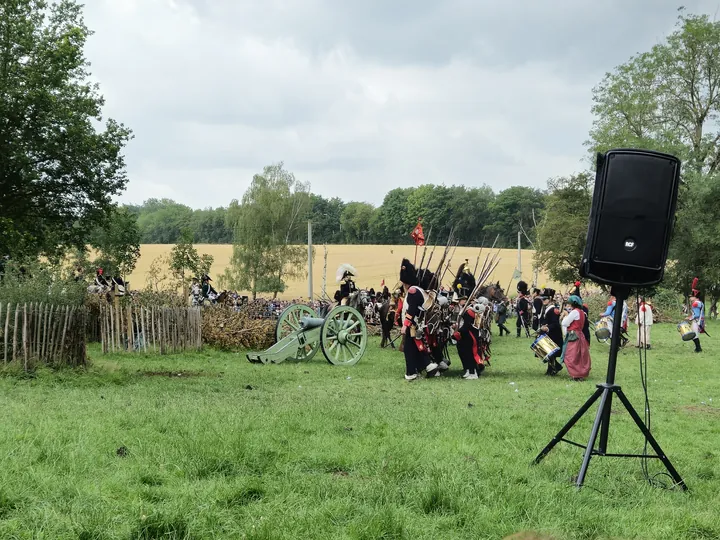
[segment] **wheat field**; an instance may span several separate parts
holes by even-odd
[[[313,265],[313,291],[315,298],[322,294],[324,268],[326,265],[326,291],[331,298],[338,286],[334,277],[339,264],[348,263],[354,266],[358,273],[356,281],[358,287],[380,289],[383,282],[391,288],[397,283],[400,266],[403,256],[413,260],[415,256],[415,247],[411,245],[317,245]],[[173,245],[143,244],[141,248],[141,256],[134,271],[128,278],[132,289],[145,288],[149,267],[155,258],[169,254]],[[199,254],[207,253],[215,257],[210,276],[214,281],[216,289],[221,289],[218,279],[230,262],[232,245],[214,245],[196,244],[196,248]],[[499,253],[500,262],[492,277],[492,281],[499,281],[502,287],[507,289],[518,262],[518,250],[506,249],[491,251]],[[467,258],[472,269],[480,253],[480,267],[491,250],[487,248],[483,249],[458,247],[455,252],[443,284],[449,286],[458,267]],[[284,299],[306,298],[308,294],[308,279],[289,281],[286,291],[279,296]],[[533,282],[533,250],[521,250],[521,277],[529,283]],[[538,277],[538,286],[559,286],[541,272]],[[431,267],[436,268],[443,250],[443,246],[437,246]],[[418,264],[422,256],[423,248],[419,248],[417,256]],[[511,291],[515,291],[515,279],[512,283]],[[431,246],[427,251],[426,260],[430,256]],[[325,264],[325,248],[327,252],[327,261]],[[559,288],[568,288],[564,285]]]

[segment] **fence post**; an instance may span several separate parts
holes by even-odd
[[[9,330],[10,315],[11,309],[11,304],[12,303],[8,302],[7,311],[4,329],[4,361],[5,363],[9,362],[8,355]]]

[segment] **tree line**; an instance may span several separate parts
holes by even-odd
[[[410,233],[421,217],[426,236],[431,233],[431,241],[447,238],[452,226],[461,245],[477,246],[497,240],[497,247],[516,247],[518,231],[522,231],[524,246],[529,246],[524,234],[533,239],[535,226],[542,218],[545,206],[546,191],[524,186],[515,186],[496,193],[489,187],[446,186],[428,184],[415,187],[394,189],[387,193],[381,205],[377,207],[365,202],[345,202],[338,198],[327,198],[305,190],[307,201],[297,219],[305,226],[293,231],[289,239],[297,244],[307,242],[307,221],[312,222],[314,244],[411,244]],[[234,199],[227,207],[194,209],[169,199],[149,199],[141,205],[126,205],[127,211],[136,216],[142,244],[173,244],[183,237],[184,232],[189,231],[197,244],[232,244],[238,214],[243,203]],[[272,165],[284,170],[283,163]]]
[[[5,0],[0,8],[0,56],[3,60],[0,80],[0,274],[7,265],[19,267],[26,261],[60,263],[71,253],[80,266],[92,258],[113,273],[126,274],[134,269],[141,243],[176,243],[179,273],[207,266],[208,260],[191,250],[191,243],[233,243],[233,260],[224,279],[231,286],[255,292],[281,292],[287,279],[304,275],[304,256],[297,245],[306,241],[308,219],[314,224],[314,243],[406,244],[419,217],[431,243],[445,241],[452,227],[463,245],[516,246],[518,232],[536,251],[535,265],[548,270],[552,279],[568,283],[576,278],[584,246],[593,187],[595,154],[614,148],[642,148],[670,153],[683,160],[681,187],[665,286],[687,293],[693,277],[699,276],[702,290],[715,299],[720,293],[720,227],[716,218],[720,188],[720,25],[706,15],[689,15],[681,8],[675,30],[664,40],[610,71],[593,90],[593,121],[586,144],[589,153],[588,170],[550,180],[544,191],[519,185],[496,193],[489,187],[427,185],[389,190],[380,206],[323,198],[285,169],[281,161],[256,174],[244,196],[222,208],[195,210],[169,200],[152,199],[138,206],[117,206],[112,199],[123,192],[128,181],[123,151],[133,132],[116,120],[103,118],[104,98],[92,81],[83,48],[91,31],[83,24],[82,7],[74,0],[51,3],[40,0]]]

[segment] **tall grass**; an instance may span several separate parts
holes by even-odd
[[[528,339],[494,338],[492,366],[477,382],[459,379],[459,362],[453,354],[452,373],[439,379],[404,382],[402,354],[379,349],[375,341],[359,364],[351,368],[330,367],[319,354],[312,362],[262,366],[249,364],[242,355],[208,351],[187,356],[163,357],[123,355],[101,356],[96,348],[89,351],[94,365],[84,371],[38,371],[31,378],[6,371],[0,379],[0,538],[105,539],[153,538],[348,539],[499,538],[526,530],[563,539],[639,538],[668,539],[720,537],[718,481],[720,448],[720,412],[716,370],[720,357],[707,338],[703,355],[695,355],[671,325],[658,325],[649,359],[650,390],[654,433],[690,487],[690,493],[652,488],[645,482],[638,460],[593,458],[585,489],[577,493],[571,481],[580,466],[581,450],[561,443],[539,466],[530,465],[534,457],[604,378],[607,347],[594,342],[591,381],[572,383],[564,372],[556,378],[544,377],[544,367],[531,356]],[[612,415],[610,444],[612,451],[640,452],[644,443],[625,412]],[[619,359],[618,380],[638,410],[643,411],[636,349],[627,349]],[[574,441],[586,442],[592,419],[590,414],[569,434]],[[651,471],[662,471],[661,464],[652,461]]]

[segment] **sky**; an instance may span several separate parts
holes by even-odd
[[[86,0],[85,21],[94,33],[85,48],[93,76],[106,100],[104,113],[133,129],[134,137],[125,151],[130,182],[120,201],[137,204],[149,198],[170,198],[194,208],[225,206],[233,199],[240,199],[254,176],[268,164],[280,162],[316,194],[379,204],[389,189],[425,184],[491,186],[496,192],[517,184],[545,188],[548,178],[586,170],[589,156],[583,144],[592,125],[592,88],[617,65],[660,42],[673,30],[681,3],[691,13],[718,14],[720,0],[518,0],[505,2],[476,0]]]

